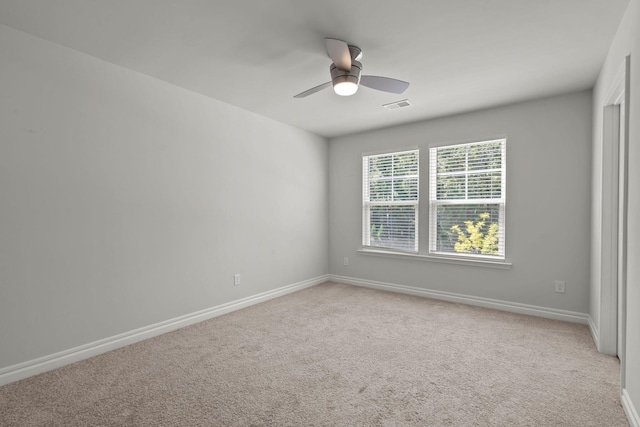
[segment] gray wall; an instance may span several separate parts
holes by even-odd
[[[328,232],[328,142],[322,138],[5,27],[0,26],[0,267],[0,368],[6,367],[238,299],[327,274]],[[242,274],[242,285],[233,287],[233,273]]]
[[[330,247],[329,258],[330,274],[389,283],[582,313],[589,311],[589,239],[590,213],[591,91],[581,92],[434,120],[332,139],[329,152],[330,178]],[[356,252],[361,246],[361,216],[362,178],[361,154],[372,151],[401,149],[416,146],[420,148],[421,173],[420,194],[421,251],[427,251],[428,197],[428,146],[435,143],[482,140],[507,135],[507,171],[506,256],[514,265],[508,270],[363,255]],[[554,293],[555,279],[566,281],[566,294]],[[349,266],[343,266],[343,257],[349,257]],[[401,110],[389,114],[403,114]]]
[[[600,266],[602,254],[599,252],[602,236],[600,225],[604,207],[598,201],[603,199],[602,185],[603,175],[603,116],[602,109],[607,101],[606,97],[614,82],[616,74],[624,62],[626,56],[631,55],[629,114],[627,120],[629,125],[628,146],[628,174],[627,275],[627,297],[625,302],[627,312],[626,355],[626,367],[622,381],[625,392],[626,403],[635,408],[636,414],[640,411],[640,332],[640,265],[637,261],[640,257],[640,78],[640,0],[631,0],[606,59],[594,90],[593,133],[593,212],[592,245],[593,251],[592,260],[594,264],[592,275],[591,292],[591,315],[597,328],[600,328],[602,308],[601,303],[601,289]],[[640,423],[640,419],[636,418],[634,423]]]
[[[640,248],[640,128],[638,62],[640,55],[640,0],[632,0],[594,90],[593,113],[589,91],[334,139],[327,148],[326,140],[79,53],[0,26],[0,364],[3,368],[192,312],[326,274],[381,281],[580,312],[589,312],[597,328],[599,321],[600,289],[598,264],[589,267],[590,245],[598,255],[599,229],[590,227],[590,213],[596,224],[601,213],[601,102],[624,56],[632,53],[629,152],[628,301],[640,301]],[[504,270],[357,255],[361,239],[361,153],[370,151],[420,146],[424,169],[428,144],[480,139],[508,135],[507,256],[514,266]],[[630,404],[640,409],[640,307],[627,303],[627,367],[624,380]],[[566,280],[567,292],[563,295],[552,292],[554,279]],[[233,273],[242,273],[242,286],[233,287]],[[427,222],[424,192],[421,222]],[[343,256],[350,258],[350,266],[342,265]]]

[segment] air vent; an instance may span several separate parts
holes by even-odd
[[[398,101],[391,103],[383,105],[384,108],[388,110],[394,110],[411,106],[411,104],[409,100],[405,99],[405,100]]]

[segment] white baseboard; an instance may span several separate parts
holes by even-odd
[[[593,319],[589,315],[588,321],[588,325],[593,339],[597,350],[600,351],[600,343],[599,332],[598,328],[593,321]]]
[[[528,315],[583,324],[588,324],[589,316],[588,314],[511,302],[467,295],[408,286],[343,276],[330,275],[329,279],[335,282],[406,294],[471,305]]]
[[[56,353],[0,369],[0,386],[51,370],[113,350],[187,326],[256,304],[300,290],[328,281],[330,276],[326,275],[282,287],[255,295],[209,308],[120,334]]]
[[[621,402],[626,415],[628,420],[631,427],[640,427],[640,418],[639,414],[630,398],[626,389],[623,389],[621,398]]]

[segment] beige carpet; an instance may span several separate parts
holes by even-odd
[[[331,283],[326,283],[139,343],[0,388],[0,425],[5,426],[579,426],[628,426],[619,401],[619,360],[597,353],[586,326]]]

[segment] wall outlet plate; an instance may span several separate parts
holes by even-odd
[[[565,281],[557,280],[555,282],[555,292],[558,293],[565,293]]]

